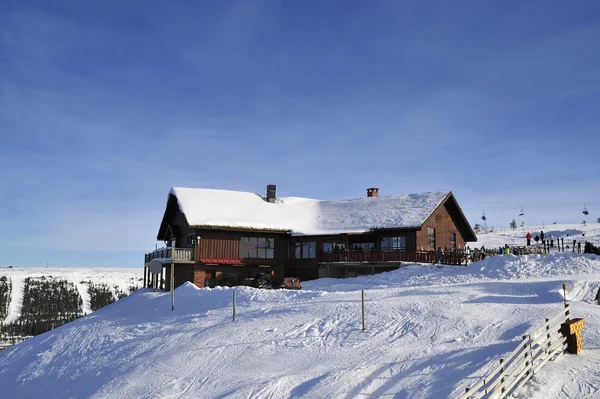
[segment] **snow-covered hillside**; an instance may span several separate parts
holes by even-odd
[[[531,226],[519,227],[514,230],[507,228],[494,229],[493,232],[481,232],[477,234],[478,241],[473,243],[467,243],[471,248],[480,247],[483,245],[487,248],[494,248],[503,247],[506,243],[510,246],[522,246],[526,244],[526,235],[529,231],[533,238],[543,230],[546,238],[551,237],[555,239],[560,238],[564,239],[564,246],[571,245],[573,240],[584,242],[589,241],[595,243],[596,245],[600,244],[600,223],[590,223],[585,225],[581,224],[554,224],[539,226]],[[532,238],[531,244],[536,244]]]
[[[546,365],[526,386],[520,398],[571,398],[600,396],[600,349],[600,306],[592,302],[600,284],[600,256],[568,253],[562,254],[493,257],[462,267],[411,266],[381,275],[304,282],[301,291],[267,290],[237,286],[237,318],[232,322],[232,288],[199,289],[187,283],[176,290],[176,309],[171,311],[170,294],[144,289],[72,323],[26,341],[0,353],[0,385],[6,398],[145,398],[166,397],[189,398],[353,398],[357,397],[442,398],[456,396],[493,366],[520,341],[520,337],[562,308],[561,284],[566,283],[574,317],[585,317],[584,350],[580,355],[566,355]],[[361,328],[361,289],[366,295],[366,331]]]
[[[17,320],[21,314],[21,310],[23,299],[23,295],[26,278],[32,278],[51,277],[65,280],[73,284],[83,301],[82,311],[85,314],[91,313],[87,281],[96,284],[103,284],[109,287],[114,291],[121,291],[129,293],[129,288],[133,286],[141,287],[143,285],[140,279],[143,275],[142,268],[63,268],[0,268],[0,278],[5,276],[11,287],[7,314],[5,319],[0,321],[7,323]]]

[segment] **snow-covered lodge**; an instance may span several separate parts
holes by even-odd
[[[476,241],[476,236],[451,191],[402,195],[378,196],[378,188],[369,188],[365,198],[330,201],[293,197],[277,198],[275,185],[268,185],[266,195],[235,191],[176,187],[170,190],[165,210],[157,237],[166,243],[166,247],[145,255],[145,281],[151,280],[147,265],[154,259],[159,259],[166,266],[174,263],[175,287],[189,280],[200,287],[206,286],[243,284],[262,273],[270,273],[278,279],[291,276],[306,280],[322,277],[342,277],[396,269],[404,262],[437,262],[436,251],[438,247],[444,249],[443,264],[464,264],[464,259],[455,249],[462,247],[466,241]],[[169,289],[169,279],[162,277]]]

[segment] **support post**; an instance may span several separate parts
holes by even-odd
[[[505,370],[503,366],[501,369],[500,376],[501,374],[501,384],[503,384],[505,380],[504,375]],[[504,393],[505,389],[504,385],[501,389],[501,392]],[[500,363],[502,364],[504,363],[504,359],[500,359]]]
[[[143,282],[144,280],[143,287],[146,288],[147,286],[147,273],[148,267],[146,266],[144,266],[144,278]]]
[[[175,262],[171,261],[171,265],[170,282],[171,297],[172,307],[172,311],[174,311],[174,263]]]
[[[563,299],[565,309],[567,307],[566,296],[566,284],[563,283],[562,285],[563,291]]]
[[[530,375],[531,367],[530,363],[532,359],[531,360],[530,354],[527,350],[528,343],[526,342],[528,338],[528,335],[523,335],[522,337],[524,344],[523,349],[526,351],[524,352],[525,366],[526,370],[527,368],[526,375]]]
[[[365,320],[365,301],[364,290],[361,290],[362,304],[362,330],[364,330],[366,329]]]
[[[236,291],[234,288],[233,293],[233,321],[235,321],[236,317]]]

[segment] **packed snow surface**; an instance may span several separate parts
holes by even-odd
[[[171,189],[170,193],[176,196],[180,209],[191,226],[211,226],[282,230],[291,231],[295,234],[331,234],[343,232],[356,232],[367,231],[373,228],[391,228],[420,227],[434,210],[449,193],[445,192],[435,192],[415,194],[386,196],[333,201],[324,201],[299,197],[278,198],[275,203],[266,202],[260,195],[254,193],[224,190],[185,188],[178,187]]]
[[[393,272],[347,279],[324,279],[303,283],[302,291],[264,290],[237,286],[237,320],[232,320],[233,288],[199,289],[188,283],[175,290],[175,311],[171,311],[171,294],[144,289],[85,317],[0,352],[0,385],[5,398],[264,398],[438,398],[455,397],[497,365],[500,358],[513,350],[523,335],[563,308],[562,283],[567,284],[573,317],[585,317],[584,350],[580,355],[565,355],[543,367],[525,387],[519,398],[562,398],[599,397],[600,393],[600,308],[593,299],[600,286],[600,256],[568,253],[562,254],[490,257],[465,267],[411,265]],[[361,289],[366,291],[366,330],[361,329]]]

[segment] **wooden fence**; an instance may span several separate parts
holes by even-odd
[[[319,255],[318,261],[322,263],[372,263],[397,262],[439,263],[436,251],[418,251],[412,252],[398,251],[367,250],[369,251],[350,251],[326,252]],[[447,252],[442,255],[441,263],[448,265],[456,265],[467,264],[467,259],[466,255],[460,252]]]
[[[522,341],[514,351],[504,358],[500,360],[499,365],[486,376],[474,385],[467,387],[465,392],[457,399],[504,398],[516,392],[547,362],[565,353],[566,338],[561,331],[561,324],[569,320],[569,304],[566,307],[553,317],[547,320],[532,332],[522,337]]]

